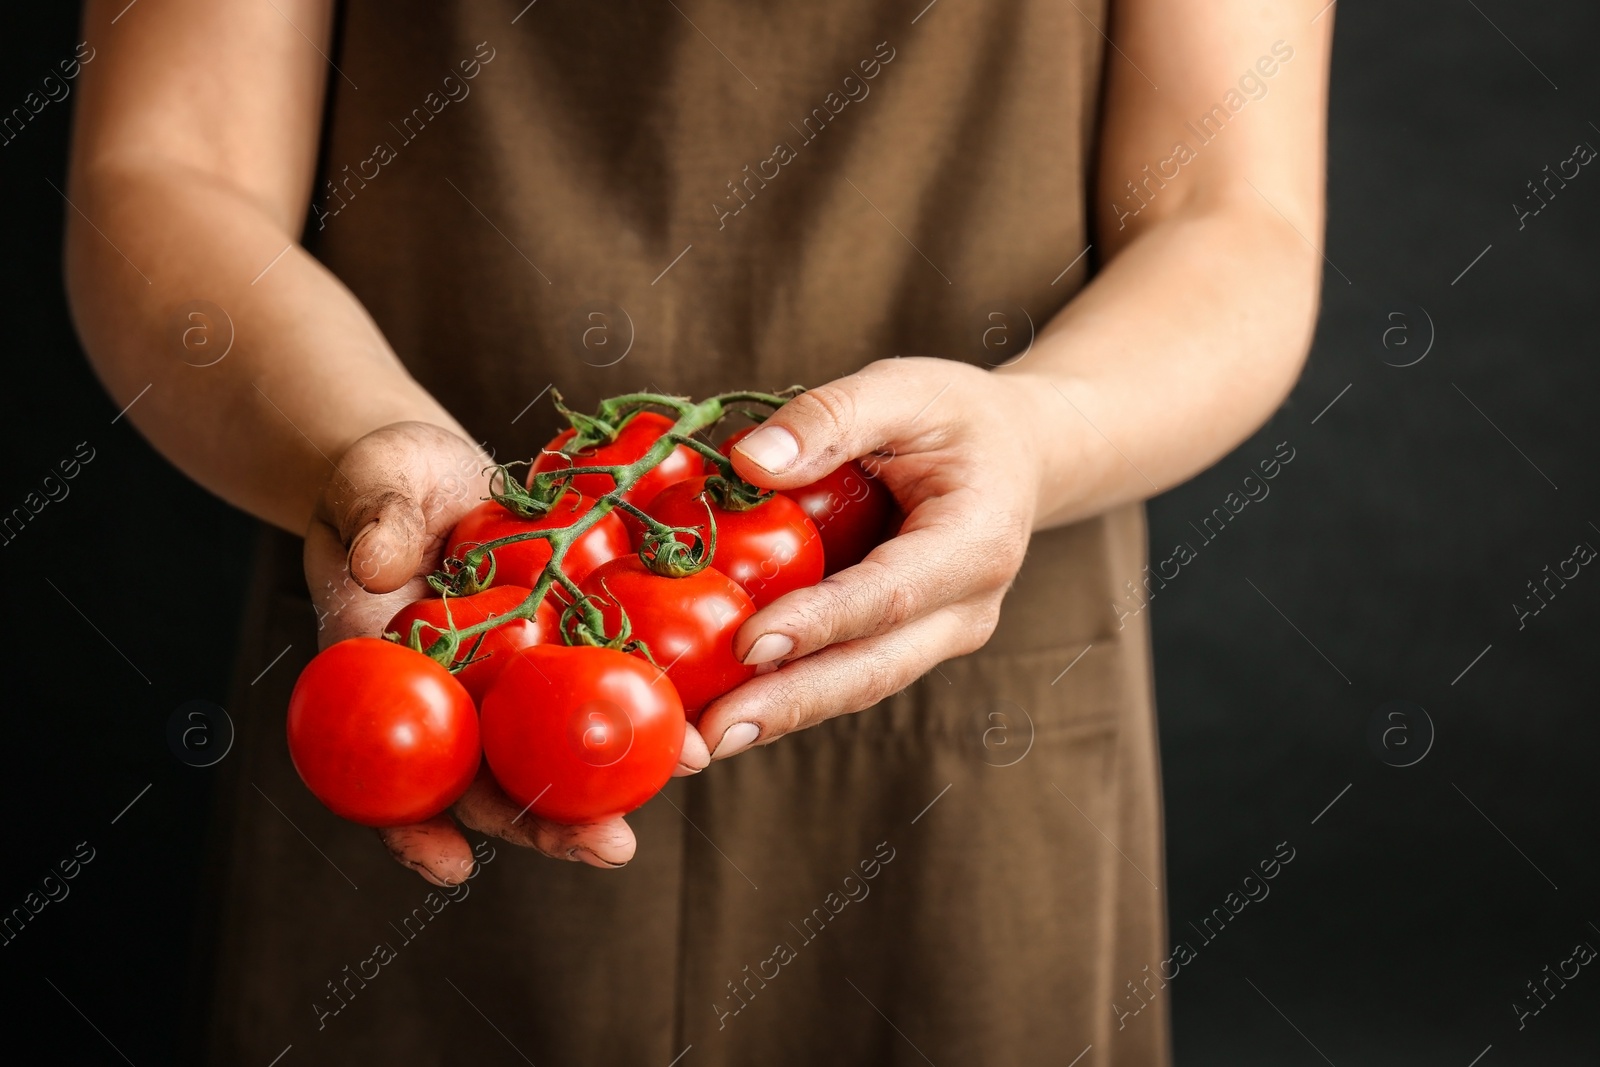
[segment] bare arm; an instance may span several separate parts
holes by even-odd
[[[1071,522],[1171,487],[1216,461],[1269,416],[1296,379],[1307,351],[1320,278],[1325,109],[1332,11],[1318,15],[1324,0],[1115,0],[1094,221],[1102,271],[1044,330],[1026,357],[994,374],[942,359],[888,359],[799,397],[743,441],[734,454],[742,474],[764,487],[787,488],[809,483],[847,459],[887,447],[894,457],[879,473],[909,514],[901,533],[857,566],[776,601],[744,623],[734,648],[748,657],[765,634],[762,656],[782,668],[755,678],[707,709],[698,726],[718,758],[877,702],[949,658],[981,647],[995,628],[1001,600],[1021,564],[1030,530]],[[1206,140],[1190,128],[1221,104]],[[1125,182],[1141,183],[1144,199],[1128,194]]]
[[[1046,378],[1039,421],[1054,433],[1065,423],[1072,447],[1040,448],[1046,467],[1037,523],[1057,525],[1172,487],[1213,464],[1249,434],[1279,405],[1299,375],[1314,324],[1322,260],[1325,112],[1333,13],[1316,0],[1264,4],[1116,2],[1110,31],[1120,50],[1108,52],[1107,94],[1093,214],[1104,270],[1046,328],[1028,357],[1001,372]]]
[[[98,52],[83,71],[71,162],[67,265],[69,297],[80,334],[101,379],[143,434],[178,467],[228,501],[306,538],[305,565],[323,645],[346,637],[377,634],[401,606],[429,594],[423,577],[438,566],[447,531],[478,499],[485,456],[464,437],[458,424],[406,371],[354,295],[297,244],[313,182],[333,6],[330,0],[218,3],[207,0],[146,0],[118,16],[123,0],[88,0],[85,33]],[[621,818],[578,828],[528,818],[484,775],[453,809],[467,826],[559,857],[614,867],[632,856],[634,838]],[[450,817],[380,832],[397,859],[435,882],[459,882],[472,869],[472,852]],[[184,305],[200,299],[219,306],[231,322],[234,340],[224,359],[214,347],[187,351],[178,341]],[[219,343],[227,327],[215,322],[209,343]]]
[[[100,377],[121,405],[149,387],[127,416],[177,466],[223,498],[298,535],[305,532],[333,461],[368,430],[411,418],[458,430],[455,421],[409,377],[353,295],[297,244],[310,196],[326,76],[332,0],[283,0],[275,4],[216,4],[177,0],[147,0],[110,25],[123,3],[93,0],[86,5],[85,34],[98,53],[83,72],[72,147],[66,256],[68,293],[80,334]],[[204,368],[173,339],[181,306],[198,299],[213,302],[231,319],[235,340],[224,361]]]

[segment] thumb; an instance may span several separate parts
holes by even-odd
[[[383,427],[358,440],[339,460],[337,470],[324,491],[321,515],[346,551],[350,575],[369,593],[390,593],[418,576],[426,556],[438,547],[443,535],[478,499],[476,476],[490,460],[462,437],[442,427],[424,422],[402,422]]]
[[[420,504],[408,494],[379,490],[365,499],[358,499],[352,510],[356,532],[348,541],[348,565],[351,576],[369,593],[384,593],[395,590],[416,576],[427,539]],[[340,523],[341,531],[348,528]]]
[[[318,641],[322,647],[353,636],[378,636],[400,606],[416,596],[398,592],[416,577],[421,561],[420,537],[414,532],[421,524],[418,509],[407,506],[407,496],[402,492],[363,489],[335,475],[342,488],[336,496],[331,485],[305,537],[304,556],[306,577],[318,618]]]
[[[383,448],[357,447],[345,454],[325,496],[328,521],[346,551],[349,575],[369,593],[387,593],[415,578],[429,540],[421,490],[408,475],[408,466]]]
[[[766,421],[738,441],[730,453],[738,474],[761,488],[785,489],[808,485],[849,461],[886,445],[902,417],[903,395],[911,390],[875,363],[863,370],[802,393],[777,410]]]

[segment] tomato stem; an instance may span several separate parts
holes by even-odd
[[[613,487],[568,527],[524,532],[485,542],[463,554],[460,573],[435,574],[429,580],[437,590],[459,592],[455,586],[482,588],[476,572],[498,547],[538,538],[550,543],[551,555],[528,597],[515,608],[474,624],[445,632],[422,651],[434,658],[452,659],[462,644],[512,620],[530,619],[557,582],[575,599],[567,610],[581,612],[582,595],[561,566],[567,551],[574,542],[608,514],[621,509],[646,526],[649,555],[641,549],[641,558],[660,573],[689,574],[704,568],[714,556],[717,532],[708,507],[708,537],[701,538],[697,530],[671,527],[656,520],[622,497],[645,475],[661,464],[678,446],[686,446],[716,463],[723,477],[734,486],[747,486],[733,471],[729,459],[692,435],[714,426],[730,413],[729,405],[755,404],[776,410],[804,389],[796,385],[779,393],[731,392],[698,401],[656,393],[630,393],[602,401],[594,417],[567,409],[558,391],[552,390],[554,404],[576,431],[566,451],[570,455],[592,445],[612,441],[626,422],[648,407],[666,408],[678,416],[672,427],[633,463],[605,466],[576,466],[536,474],[526,491],[512,490],[506,464],[490,470],[490,495],[516,514],[553,506],[577,475],[594,474],[608,476]],[[674,538],[684,532],[700,542],[699,550]],[[494,476],[502,478],[500,494],[494,492]],[[414,628],[411,640],[420,642],[420,631]]]

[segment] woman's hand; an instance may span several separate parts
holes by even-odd
[[[861,710],[904,688],[939,662],[980,648],[994,631],[1002,599],[1022,562],[1039,506],[1042,434],[1040,385],[1020,375],[996,375],[952,360],[887,359],[795,398],[733,449],[738,474],[764,488],[788,489],[810,483],[848,460],[877,453],[872,465],[907,517],[900,532],[859,563],[811,587],[788,594],[749,618],[736,637],[734,651],[748,663],[783,665],[753,679],[709,706],[698,729],[717,759],[843,714]]]
[[[740,686],[704,711],[698,727],[716,759],[867,706],[903,688],[941,660],[979,648],[993,631],[1002,595],[1019,568],[1031,529],[1075,522],[1177,485],[1220,459],[1263,423],[1292,387],[1310,347],[1320,282],[1327,86],[1333,16],[1324,0],[1235,7],[1222,17],[1212,3],[1118,0],[1117,63],[1108,64],[1094,187],[1091,281],[1043,325],[1023,360],[993,373],[933,358],[887,360],[796,398],[733,449],[738,473],[763,488],[797,488],[854,457],[882,450],[880,476],[908,515],[903,531],[856,566],[778,600],[746,620],[734,648],[748,662],[783,665]],[[1223,112],[1215,103],[1231,83],[1260,100],[1267,92],[1271,98],[1228,120],[1227,136],[1195,139],[1179,176],[1130,193],[1133,178],[1196,136],[1191,115]],[[1088,249],[1062,248],[1060,262],[1077,263]]]
[[[317,614],[321,647],[355,636],[378,636],[392,616],[406,604],[433,595],[424,578],[440,565],[448,533],[460,517],[483,499],[488,455],[454,433],[429,423],[403,421],[364,435],[343,455],[323,491],[305,541],[305,570]],[[537,819],[504,794],[485,769],[452,810],[465,826],[556,857],[611,868],[627,862],[635,851],[635,838],[621,817],[585,826],[564,826]],[[441,815],[424,823],[378,831],[395,858],[435,884],[455,884],[467,877],[474,864],[471,848],[449,815]]]

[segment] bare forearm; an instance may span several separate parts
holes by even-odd
[[[69,210],[66,281],[78,330],[98,373],[119,405],[136,401],[126,415],[168,459],[219,496],[292,532],[304,533],[318,491],[349,444],[377,426],[413,418],[455,428],[448,414],[406,373],[353,294],[294,242],[284,222],[258,202],[201,172],[154,165],[88,167],[75,175],[68,193],[81,213]],[[218,306],[227,318],[215,323],[185,316],[184,307],[200,299]]]
[[[1036,529],[1060,525],[1166,490],[1208,467],[1256,429],[1284,399],[1303,363],[1315,317],[1320,261],[1317,253],[1265,205],[1245,204],[1168,218],[1128,243],[1093,282],[1046,326],[1027,357],[1000,370],[1023,383],[1043,477]]]

